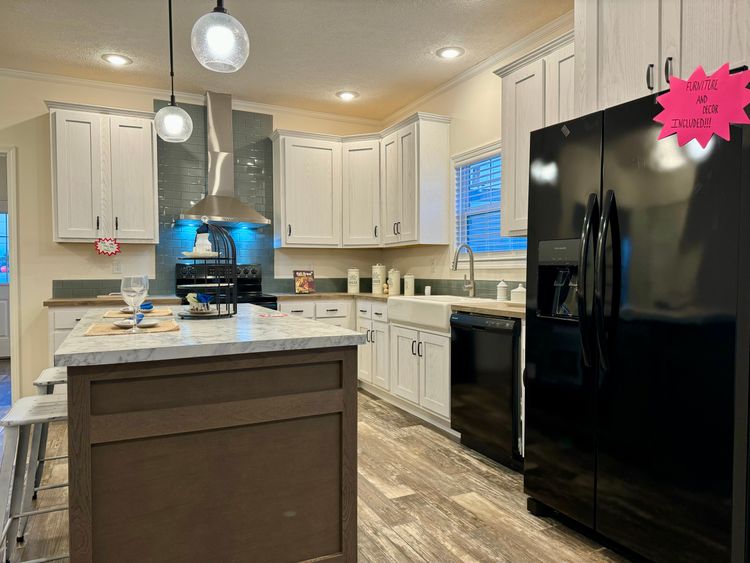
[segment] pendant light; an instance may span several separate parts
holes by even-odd
[[[194,54],[201,65],[212,71],[226,73],[237,72],[245,63],[249,54],[249,38],[245,29],[239,21],[227,13],[223,0],[217,0],[217,5],[212,12],[204,15],[195,22],[191,35],[191,46]]]
[[[156,114],[154,119],[157,135],[166,142],[177,143],[183,142],[190,138],[193,128],[193,123],[188,113],[176,104],[174,92],[173,45],[172,16],[172,0],[168,0],[169,12],[169,37],[171,89],[170,104],[160,109]]]

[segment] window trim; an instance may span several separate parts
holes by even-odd
[[[455,155],[450,158],[451,171],[451,258],[457,246],[456,231],[456,198],[457,194],[456,171],[457,167],[464,166],[498,155],[502,157],[501,140],[496,141]],[[526,269],[527,251],[502,251],[504,252],[481,253],[475,254],[475,269]],[[462,252],[459,259],[458,270],[469,270],[469,261],[467,252]]]

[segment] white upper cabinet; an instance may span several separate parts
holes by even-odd
[[[555,124],[573,118],[575,110],[574,103],[574,77],[575,73],[574,64],[574,45],[570,43],[554,51],[544,58],[545,62],[545,125]]]
[[[274,166],[274,218],[276,247],[366,247],[413,244],[448,244],[450,240],[450,196],[449,119],[429,114],[416,114],[381,133],[365,136],[344,137],[288,131],[276,131],[273,136]]]
[[[671,73],[685,80],[701,64],[708,75],[728,61],[731,68],[750,64],[750,3],[746,0],[702,0],[698,2],[691,0],[662,0],[662,27],[661,31],[662,49],[661,65],[665,78],[671,67]]]
[[[336,141],[288,137],[283,140],[283,180],[285,188],[283,199],[285,239],[288,245],[307,246],[341,246],[341,143]]]
[[[68,111],[57,111],[51,115],[52,135],[54,203],[54,237],[56,241],[81,239],[90,241],[98,237],[102,223],[102,121],[107,119],[97,114]]]
[[[115,237],[122,243],[158,243],[158,221],[156,169],[156,142],[152,119],[147,117],[112,115],[98,112],[61,109],[56,104],[50,103],[51,118],[52,175],[54,240],[58,242],[90,242],[99,237]]]
[[[685,79],[701,64],[708,74],[727,61],[733,67],[750,63],[750,3],[746,0],[575,0],[575,51],[576,115],[581,115],[667,89],[669,73]]]
[[[114,219],[115,234],[118,239],[153,241],[157,235],[158,209],[156,195],[157,190],[155,179],[155,141],[153,123],[148,120],[125,117],[112,117],[110,121],[112,214]]]
[[[364,140],[362,141],[345,141],[342,148],[343,170],[343,246],[379,246],[382,233],[380,226],[380,140]]]

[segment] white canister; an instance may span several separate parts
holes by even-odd
[[[509,301],[509,291],[507,283],[501,280],[497,285],[497,298],[496,296],[497,301]]]
[[[404,294],[406,296],[415,296],[415,279],[414,275],[407,274],[403,276]]]
[[[387,283],[386,276],[386,266],[381,264],[377,264],[372,266],[372,293],[379,295],[383,294],[383,285]]]
[[[209,239],[209,233],[198,233],[195,241],[194,248],[194,252],[199,253],[209,253],[212,251],[212,247],[211,243]]]
[[[522,282],[518,287],[510,292],[511,302],[518,303],[525,303],[526,299],[526,289]]]
[[[350,294],[355,294],[359,293],[360,289],[360,282],[359,269],[355,268],[347,269],[347,292]]]
[[[389,295],[394,295],[392,296],[400,295],[400,286],[401,282],[400,277],[400,270],[391,269],[389,272],[388,281],[389,291]]]

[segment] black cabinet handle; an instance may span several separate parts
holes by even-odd
[[[370,332],[370,341],[371,343],[375,343],[375,332],[376,331],[372,330]]]
[[[401,235],[401,223],[400,221],[396,223],[397,227],[397,233],[395,233]]]
[[[370,332],[372,332],[368,329],[367,331],[366,329],[366,342],[371,342],[370,337]]]
[[[96,230],[98,231],[100,228],[100,217],[98,214],[96,217]]]
[[[291,224],[288,224],[288,236],[291,236],[292,230]]]
[[[673,62],[673,57],[666,57],[664,69],[666,85],[670,83],[670,78],[672,75],[673,68],[672,70]]]
[[[368,311],[365,309],[360,309],[359,312],[361,313],[365,313]]]
[[[392,231],[393,229],[393,234],[395,235],[397,234],[396,227],[397,223],[394,222],[393,224]]]
[[[648,89],[653,91],[654,87],[654,64],[649,64],[647,68],[646,77],[646,81],[647,87]]]
[[[76,318],[75,321],[78,322],[82,319],[80,318]]]
[[[302,313],[305,311],[301,310],[292,310],[289,312],[294,313]]]
[[[382,316],[384,314],[380,312],[374,312],[374,314],[378,316]]]
[[[417,347],[417,354],[420,358],[423,357],[422,350],[422,348],[423,342],[419,341]]]
[[[115,217],[115,229],[116,231],[119,230],[119,217]]]
[[[377,224],[374,228],[374,238],[377,238],[378,236],[378,228]]]
[[[415,342],[417,341],[412,341],[412,355],[416,356],[416,350],[415,348],[417,343]]]

